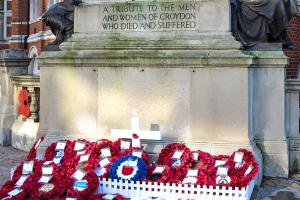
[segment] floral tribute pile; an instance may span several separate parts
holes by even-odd
[[[133,145],[131,141],[125,140],[110,141],[105,139],[92,142],[85,140],[70,141],[70,140],[59,141],[52,144],[46,149],[43,160],[36,159],[36,150],[43,139],[41,137],[32,148],[26,160],[16,167],[11,179],[5,182],[0,191],[0,199],[29,199],[33,200],[42,199],[60,200],[61,199],[87,199],[91,200],[104,199],[109,199],[120,200],[124,199],[121,195],[115,194],[97,194],[99,182],[103,178],[108,178],[121,180],[142,181],[141,180],[164,183],[174,183],[195,184],[211,186],[215,186],[219,185],[223,186],[244,187],[248,185],[257,175],[259,168],[257,163],[252,153],[244,149],[240,149],[236,151],[231,155],[222,155],[214,156],[200,150],[196,151],[192,151],[183,144],[175,143],[166,146],[159,155],[157,163],[151,163],[148,153],[144,151],[143,147],[138,145]]]

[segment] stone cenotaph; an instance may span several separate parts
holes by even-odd
[[[159,124],[162,137],[160,141],[143,141],[146,150],[154,156],[167,144],[173,142],[181,142],[193,149],[199,149],[215,154],[229,154],[241,147],[253,150],[261,166],[260,179],[263,174],[273,176],[288,176],[288,152],[284,124],[284,68],[287,62],[286,58],[281,51],[241,51],[239,42],[235,41],[230,31],[230,4],[228,0],[133,1],[113,0],[85,0],[85,2],[75,8],[75,32],[71,38],[60,46],[61,51],[44,52],[39,59],[41,68],[40,77],[40,134],[47,136],[39,151],[56,139],[86,138],[91,140],[111,137],[110,133],[111,129],[130,129],[130,120],[133,114],[138,115],[141,120],[141,129],[149,130],[151,124]]]

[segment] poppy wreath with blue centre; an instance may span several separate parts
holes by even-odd
[[[111,179],[125,180],[136,181],[140,181],[145,179],[147,175],[147,170],[148,172],[147,166],[144,160],[140,158],[135,156],[130,155],[128,156],[124,156],[115,161],[111,167],[110,170],[109,174]]]

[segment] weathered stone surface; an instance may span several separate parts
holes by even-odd
[[[299,123],[299,97],[300,85],[300,81],[296,79],[290,79],[286,81],[286,102],[287,100],[286,107],[286,119],[287,135],[289,140],[290,166],[290,170],[293,171],[299,172],[300,170],[300,144]]]
[[[27,73],[27,67],[29,63],[29,59],[25,57],[26,55],[24,50],[12,49],[7,50],[1,50],[0,53],[0,145],[11,145],[11,127],[14,121],[16,116],[14,108],[14,96],[13,87],[11,83],[10,77],[11,75],[22,74]]]
[[[11,145],[15,148],[25,151],[29,152],[31,148],[37,139],[38,139],[37,136],[39,124],[29,120],[23,121],[19,119],[17,119],[12,126],[12,138]]]
[[[81,33],[96,34],[109,32],[108,34],[115,32],[122,32],[126,31],[132,34],[139,31],[148,32],[145,37],[153,32],[167,32],[176,30],[183,31],[189,30],[195,32],[207,32],[211,31],[216,32],[226,32],[230,31],[229,13],[229,1],[225,0],[203,0],[162,1],[145,1],[141,2],[137,1],[128,1],[126,2],[122,1],[100,1],[94,2],[85,1],[89,4],[83,4],[77,7],[75,14],[75,32]],[[84,19],[89,19],[88,24]]]
[[[284,67],[286,63],[286,58],[281,52],[275,51],[271,51],[269,52],[266,51],[262,52],[247,52],[255,57],[254,63],[250,71],[250,77],[252,88],[251,94],[253,101],[250,108],[252,109],[252,129],[254,138],[258,146],[263,153],[264,165],[264,175],[269,176],[288,176],[289,170],[288,144],[286,135],[285,124],[285,90]]]

